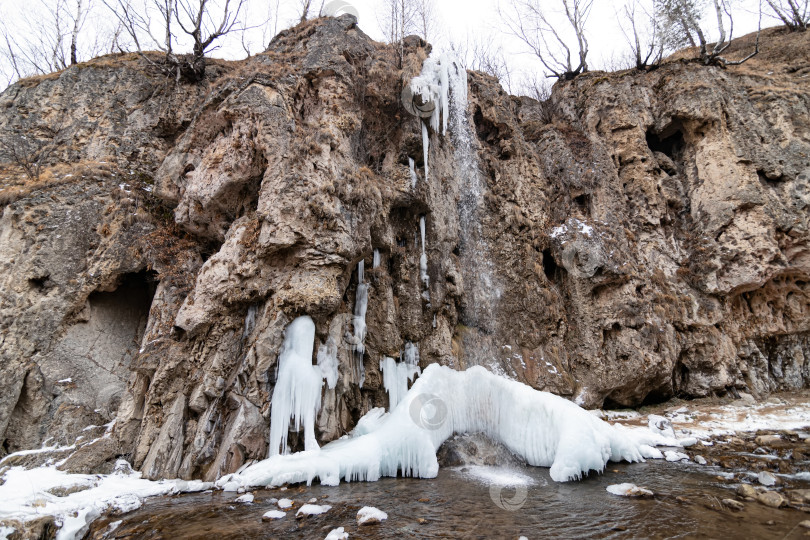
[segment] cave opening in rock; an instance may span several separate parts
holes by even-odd
[[[551,281],[559,281],[562,277],[564,269],[557,264],[551,252],[550,247],[542,251],[542,263],[544,272],[547,278]]]
[[[670,386],[662,386],[664,387],[655,388],[648,393],[644,398],[640,406],[644,406],[655,405],[667,402],[669,400],[674,396]]]
[[[585,193],[574,197],[573,202],[578,209],[586,216],[590,216],[591,196],[590,194]]]
[[[677,161],[685,145],[683,134],[679,126],[671,126],[660,133],[649,130],[646,134],[646,141],[649,148],[655,152],[660,152],[664,154],[674,161]]]
[[[55,359],[62,359],[56,364],[62,366],[52,377],[62,378],[71,375],[61,371],[71,365],[87,383],[78,385],[82,391],[91,392],[87,396],[88,404],[112,414],[117,408],[120,397],[126,385],[131,360],[138,354],[147,323],[158,280],[156,272],[144,270],[139,272],[123,274],[119,277],[115,286],[108,291],[95,291],[89,295],[84,313],[68,331],[55,352]]]

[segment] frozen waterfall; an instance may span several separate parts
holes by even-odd
[[[354,340],[355,374],[361,388],[362,388],[365,377],[365,372],[363,364],[363,357],[365,352],[366,324],[366,316],[368,301],[368,285],[364,280],[364,261],[362,258],[357,265],[358,282],[356,293],[353,323],[354,329]]]
[[[432,363],[424,371],[397,406],[387,416],[378,411],[364,434],[331,442],[320,449],[284,456],[274,456],[250,466],[241,472],[220,478],[218,485],[234,489],[241,486],[278,486],[286,483],[311,482],[317,478],[325,485],[337,485],[341,479],[374,481],[383,476],[409,476],[431,478],[438,474],[437,450],[443,442],[454,434],[480,432],[499,442],[531,465],[549,467],[552,480],[561,482],[579,479],[590,471],[602,471],[608,461],[641,461],[645,458],[659,458],[662,454],[652,445],[679,445],[676,441],[648,431],[640,432],[612,426],[562,397],[535,390],[526,385],[494,374],[477,365],[462,372]]]
[[[305,449],[309,451],[318,449],[314,430],[315,416],[320,407],[323,379],[321,369],[312,365],[312,359],[315,336],[315,324],[309,316],[301,316],[292,321],[286,328],[278,362],[278,375],[271,402],[270,445],[269,452],[271,456],[288,452],[287,441],[291,417],[297,432],[303,423],[304,430]]]
[[[429,133],[426,121],[429,120],[430,126],[436,133],[441,129],[441,134],[446,136],[448,121],[451,114],[450,105],[450,96],[452,92],[455,108],[466,109],[467,95],[467,76],[466,71],[458,61],[446,55],[432,55],[424,61],[420,75],[414,78],[403,88],[402,95],[403,104],[410,113],[421,118],[421,125],[425,173],[425,182],[429,176]]]

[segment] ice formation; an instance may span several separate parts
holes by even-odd
[[[424,63],[419,76],[415,77],[403,88],[402,95],[403,104],[409,112],[421,118],[421,122],[425,171],[425,180],[427,181],[429,173],[428,155],[429,151],[429,134],[425,120],[429,119],[430,127],[437,133],[441,127],[442,136],[446,134],[448,121],[450,114],[450,95],[452,91],[456,107],[466,108],[467,94],[467,76],[466,71],[457,60],[445,55],[430,56]]]
[[[421,247],[420,270],[421,279],[425,286],[429,300],[429,276],[427,270],[427,260],[425,238],[425,217],[421,215],[419,224],[420,224]]]
[[[411,365],[418,365],[420,357],[419,352],[418,345],[415,344],[409,341],[406,341],[402,355],[402,360],[407,363]]]
[[[323,378],[327,381],[328,388],[332,389],[336,386],[339,374],[338,371],[338,347],[333,338],[329,336],[324,344],[320,345],[317,354],[317,362],[318,366],[321,370]]]
[[[362,389],[365,377],[365,372],[363,362],[363,358],[365,351],[364,343],[367,329],[366,324],[366,316],[368,301],[368,284],[365,283],[364,276],[364,260],[360,259],[357,269],[358,279],[358,283],[356,291],[355,305],[353,322],[354,330],[354,336],[353,343],[355,362],[355,375]]]
[[[466,104],[467,90],[467,78],[466,71],[457,60],[443,54],[436,56],[431,56],[424,61],[420,75],[413,78],[403,90],[402,97],[406,109],[413,114],[425,119],[430,119],[430,127],[437,132],[441,129],[442,135],[446,134],[448,120],[450,112],[449,103],[449,96],[452,91],[455,100]]]
[[[375,269],[379,267],[380,263],[380,255],[379,250],[375,248],[373,251],[372,268],[373,269]]]
[[[384,408],[380,407],[374,407],[370,411],[360,418],[351,434],[352,437],[358,437],[374,431],[379,427],[381,423],[388,415]]]
[[[415,189],[417,182],[418,179],[415,170],[415,164],[413,158],[409,157],[408,159],[409,163],[409,169],[412,187],[412,189]]]
[[[430,142],[428,129],[426,124],[422,121],[421,126],[423,149],[423,156],[425,171],[425,181],[427,182],[429,175],[429,163],[428,159],[429,151],[429,142]]]
[[[321,405],[322,372],[318,367],[312,365],[312,358],[315,335],[315,324],[309,316],[300,316],[287,326],[278,362],[278,375],[271,402],[270,445],[269,454],[288,453],[287,440],[291,417],[294,421],[295,429],[299,430],[302,424],[304,429],[305,450],[313,450],[318,448],[314,430],[315,416]]]
[[[479,366],[461,372],[435,363],[427,367],[395,409],[380,418],[370,431],[354,437],[338,439],[319,449],[283,456],[273,456],[219,480],[218,485],[233,483],[243,486],[278,486],[286,483],[311,482],[317,477],[323,485],[337,485],[341,479],[374,481],[383,476],[435,477],[439,471],[435,452],[443,442],[455,433],[482,433],[499,442],[531,465],[550,467],[551,479],[562,482],[577,479],[592,470],[602,471],[608,461],[641,461],[646,457],[658,457],[661,453],[650,445],[669,443],[666,439],[647,430],[639,431],[617,429],[563,398],[496,375]]]
[[[383,381],[384,387],[389,396],[389,409],[393,410],[405,395],[408,390],[408,382],[413,381],[415,376],[421,373],[419,366],[405,361],[401,362],[396,362],[393,358],[387,357],[383,357],[380,362],[380,367],[383,374]]]

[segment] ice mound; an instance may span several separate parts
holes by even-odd
[[[483,433],[502,444],[530,465],[549,467],[552,480],[561,482],[579,479],[590,471],[602,471],[608,461],[641,461],[646,457],[660,457],[661,453],[651,446],[662,442],[663,437],[654,434],[615,428],[570,401],[494,374],[481,367],[458,371],[436,364],[429,365],[396,407],[388,415],[378,416],[371,429],[362,435],[337,440],[317,450],[309,450],[289,455],[276,455],[248,467],[241,472],[220,478],[218,485],[233,483],[243,486],[278,486],[286,483],[311,482],[317,478],[324,485],[336,485],[341,481],[375,481],[384,476],[394,477],[398,475],[431,478],[438,474],[437,448],[455,433]]]

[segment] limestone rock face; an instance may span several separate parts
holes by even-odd
[[[18,82],[0,95],[0,131],[48,151],[39,179],[27,178],[18,164],[0,151],[0,453],[37,446],[52,435],[67,444],[87,425],[114,422],[114,439],[73,459],[70,467],[105,470],[104,460],[124,456],[149,477],[217,478],[267,454],[270,410],[284,328],[305,313],[316,321],[316,346],[336,350],[339,376],[334,388],[325,387],[315,430],[322,443],[347,433],[366,411],[389,405],[379,368],[381,356],[402,356],[408,343],[418,344],[421,367],[436,362],[462,369],[475,364],[589,406],[632,406],[668,398],[744,392],[760,397],[770,392],[807,386],[810,376],[808,209],[810,205],[810,94],[800,66],[810,64],[810,36],[767,32],[762,54],[742,66],[722,69],[674,60],[650,72],[590,73],[556,85],[548,102],[508,96],[491,77],[470,72],[466,128],[444,136],[432,132],[426,180],[420,125],[399,103],[402,86],[418,72],[430,48],[419,39],[407,39],[402,60],[397,49],[370,41],[349,16],[313,20],[276,36],[266,52],[239,63],[213,62],[198,86],[168,83],[135,57],[106,57],[48,77]],[[368,300],[366,350],[358,360],[354,313],[360,261],[364,261]],[[424,216],[428,285],[419,275]],[[288,439],[293,450],[304,447],[295,432]],[[413,187],[408,160],[414,160],[417,182]]]

